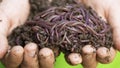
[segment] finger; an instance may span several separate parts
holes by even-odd
[[[8,47],[7,38],[4,36],[0,35],[0,59],[2,59],[6,53],[8,49]]]
[[[119,6],[120,6],[120,2],[118,2],[116,1],[114,5],[115,6],[110,6],[108,10],[108,14],[107,17],[108,21],[111,25],[113,29],[113,39],[115,43],[115,48],[119,50],[120,52],[120,41],[119,43],[120,39],[120,13],[119,15],[120,11]],[[113,1],[113,3],[114,3],[114,2]]]
[[[0,60],[5,67],[7,64],[7,58],[11,50],[11,46],[9,46],[8,50],[4,57]]]
[[[97,60],[100,62],[105,64],[108,63],[112,62],[114,60],[116,53],[116,52],[113,48],[112,46],[110,49],[109,49],[105,47],[100,47],[99,49],[98,47],[97,54]]]
[[[24,49],[20,46],[14,46],[11,50],[7,56],[6,54],[6,61],[5,59],[6,64],[6,68],[17,68],[21,63],[23,59],[23,57]]]
[[[40,68],[54,68],[54,64],[55,60],[54,54],[52,50],[48,48],[44,48],[40,50],[39,54],[39,58]]]
[[[21,65],[21,68],[39,68],[38,60],[38,56],[37,52],[38,54],[38,49],[36,44],[34,43],[31,43],[27,44],[24,48],[24,57],[23,61]]]
[[[7,38],[6,38],[9,25],[9,22],[5,14],[1,11],[0,12],[0,59],[3,58],[3,57],[7,51],[8,47]]]
[[[84,68],[96,68],[97,64],[96,57],[96,49],[94,47],[90,45],[87,45],[83,47],[82,50],[82,58],[83,60],[82,64]]]
[[[80,54],[78,53],[72,53],[70,54],[65,56],[66,61],[71,65],[77,65],[81,63],[82,62],[82,58]]]

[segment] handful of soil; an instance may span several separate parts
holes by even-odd
[[[81,50],[83,46],[87,45],[91,45],[95,47],[96,49],[102,46],[109,48],[113,46],[112,33],[111,26],[110,28],[109,24],[104,21],[98,16],[96,12],[89,7],[85,7],[85,6],[81,4],[77,5],[71,4],[72,5],[68,5],[61,7],[52,7],[44,11],[39,13],[34,16],[32,20],[28,21],[23,25],[19,26],[13,30],[13,31],[8,37],[9,44],[12,46],[16,45],[20,45],[24,47],[27,43],[32,42],[36,43],[39,47],[40,49],[46,47],[53,49],[53,50],[56,49],[56,48],[65,53],[73,53],[71,52],[77,53],[81,53]]]

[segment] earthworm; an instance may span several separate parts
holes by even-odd
[[[56,7],[52,7],[46,10],[35,15],[32,20],[27,21],[24,25],[21,25],[21,27],[16,28],[11,35],[14,35],[15,42],[10,42],[8,43],[12,45],[13,43],[22,45],[23,46],[26,44],[25,41],[34,42],[38,44],[39,46],[39,48],[47,47],[52,48],[57,47],[61,49],[61,51],[66,52],[64,51],[81,53],[81,50],[83,46],[87,45],[91,45],[95,47],[96,49],[101,46],[104,46],[109,48],[114,45],[112,41],[112,33],[111,28],[108,23],[107,23],[100,18],[95,11],[90,8],[86,7],[85,7],[82,5],[66,5],[68,6]],[[8,38],[9,40],[12,39],[13,39],[10,35]],[[22,33],[24,33],[26,37],[22,36]],[[25,30],[25,28],[29,28],[29,30]],[[17,31],[17,29],[20,29],[20,31]],[[19,33],[16,35],[14,34]],[[22,43],[21,41],[22,39]]]

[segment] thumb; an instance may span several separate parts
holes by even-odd
[[[28,17],[30,11],[30,7],[29,0],[3,0],[0,5],[0,8],[3,12],[4,10],[4,12],[9,19],[11,24],[9,31],[8,35],[9,34],[10,34],[13,29],[20,25],[24,24]]]
[[[2,59],[8,50],[8,46],[7,39],[5,36],[1,35],[0,36],[0,59]]]
[[[19,25],[23,24],[26,20],[29,14],[30,7],[29,4],[29,0],[3,0],[1,4],[0,2],[0,59],[3,57],[6,52],[8,48],[7,35],[10,34],[10,33],[13,29]],[[18,3],[19,1],[19,5]]]
[[[113,39],[115,44],[115,48],[119,50],[120,52],[120,9],[119,8],[120,4],[115,4],[111,6],[108,11],[109,11],[108,14],[108,18],[107,16],[108,20],[108,21],[112,27],[113,31]]]
[[[2,58],[5,54],[7,51],[8,47],[7,36],[7,32],[9,28],[9,23],[7,18],[1,10],[0,13],[0,59],[2,59]]]

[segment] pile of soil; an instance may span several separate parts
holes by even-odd
[[[65,53],[69,53],[73,52],[77,53],[81,53],[81,50],[83,46],[87,45],[91,45],[97,49],[98,48],[102,46],[109,48],[113,46],[112,33],[112,31],[110,25],[101,19],[102,18],[98,16],[96,12],[89,7],[85,7],[85,6],[81,4],[77,5],[73,4],[70,5],[71,4],[59,7],[56,6],[48,8],[48,9],[36,14],[32,19],[28,21],[23,25],[19,26],[13,30],[13,31],[8,37],[9,44],[12,46],[19,45],[23,46],[27,44],[28,43],[32,42],[36,43],[39,47],[39,49],[46,47],[53,49],[57,49],[56,48]]]

